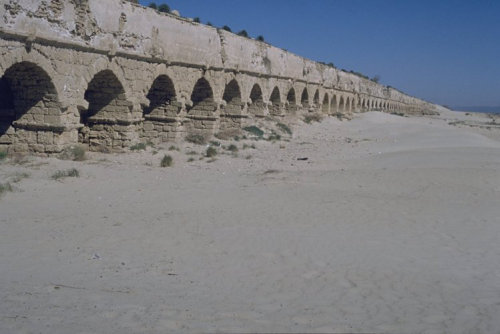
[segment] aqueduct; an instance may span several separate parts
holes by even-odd
[[[407,112],[432,112],[435,107],[431,104],[361,77],[300,57],[265,43],[240,36],[169,14],[164,14],[121,0],[0,0],[0,146],[13,151],[60,152],[68,144],[83,143],[91,147],[123,148],[140,141],[161,142],[175,140],[189,133],[213,134],[222,131],[236,131],[256,118],[269,116],[290,117],[312,112],[334,115],[371,110],[399,110]]]

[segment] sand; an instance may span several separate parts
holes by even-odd
[[[181,151],[168,151],[168,146],[121,154],[90,153],[88,160],[81,162],[35,157],[0,163],[0,182],[12,182],[13,190],[0,196],[0,333],[192,333],[209,332],[452,333],[500,333],[500,130],[484,115],[444,112],[438,117],[404,117],[372,112],[357,115],[350,122],[330,118],[310,125],[299,122],[293,126],[293,139],[277,142],[245,141],[257,147],[242,149],[243,142],[235,142],[239,147],[238,157],[218,154],[216,161],[198,160],[204,147],[191,144],[176,144]],[[52,180],[54,171],[76,168],[81,176]],[[158,167],[163,154],[172,154],[175,164],[169,168]],[[194,162],[186,162],[192,149],[199,153]]]

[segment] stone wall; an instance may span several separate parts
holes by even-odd
[[[92,148],[125,148],[138,141],[158,142],[176,140],[190,133],[209,135],[222,131],[235,132],[255,117],[276,116],[298,116],[305,113],[316,112],[333,115],[372,110],[398,111],[420,113],[436,112],[435,106],[360,77],[309,60],[264,43],[168,14],[163,14],[127,1],[112,0],[0,0],[0,147],[15,151],[57,152],[67,145],[79,142]]]

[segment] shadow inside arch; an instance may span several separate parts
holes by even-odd
[[[57,92],[50,77],[42,68],[35,64],[30,62],[21,62],[11,66],[0,79],[0,142],[7,142],[10,140],[2,137],[6,134],[12,134],[15,130],[15,122],[21,120],[25,123],[36,124],[44,124],[57,123],[56,119],[60,112],[60,104],[58,100]]]

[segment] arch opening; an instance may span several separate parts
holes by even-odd
[[[345,110],[345,102],[343,97],[341,96],[339,101],[339,105],[338,110],[340,112],[344,112]]]
[[[146,97],[150,102],[149,106],[144,109],[144,121],[141,134],[148,141],[156,144],[171,140],[175,140],[179,123],[176,118],[180,112],[182,107],[181,103],[177,101],[174,83],[168,75],[160,75],[154,80]]]
[[[144,109],[144,114],[153,116],[162,117],[169,116],[174,117],[180,112],[180,107],[176,99],[175,87],[172,80],[166,75],[159,75],[154,81],[146,97],[150,102],[150,106]]]
[[[97,73],[89,83],[84,95],[85,100],[89,103],[88,109],[80,113],[80,120],[83,125],[79,135],[79,141],[83,143],[88,144],[91,149],[97,147],[111,147],[116,148],[128,146],[133,138],[127,133],[133,133],[134,129],[129,129],[130,124],[130,120],[131,103],[127,101],[124,88],[119,80],[111,70],[104,70]]]
[[[329,97],[327,93],[325,93],[322,106],[322,112],[326,114],[329,114],[330,105],[329,104]]]
[[[86,125],[97,122],[101,119],[115,119],[120,113],[129,111],[128,104],[126,100],[125,93],[122,85],[111,70],[103,70],[95,75],[88,85],[84,98],[90,103],[87,111],[81,113],[81,120],[82,124]]]
[[[334,114],[338,113],[338,107],[337,96],[335,95],[333,95],[332,99],[330,104],[333,115]]]
[[[188,113],[193,115],[204,116],[209,116],[213,114],[216,109],[216,105],[213,96],[213,92],[211,87],[208,81],[204,78],[200,78],[196,83],[194,87],[191,95],[191,99],[193,103],[192,107],[189,109]]]
[[[276,115],[281,115],[281,103],[280,92],[278,88],[279,87],[275,87],[272,92],[270,98],[271,105],[270,112],[271,114]]]
[[[309,97],[308,93],[307,88],[304,88],[301,95],[301,103],[303,108],[307,110],[309,107]]]
[[[223,99],[226,103],[225,112],[233,114],[241,114],[241,108],[242,104],[241,99],[241,94],[239,86],[236,80],[234,78],[226,85],[223,96]]]
[[[248,110],[251,115],[260,116],[264,116],[265,114],[265,104],[264,104],[262,91],[259,85],[258,84],[254,84],[251,91],[250,96],[251,104],[249,105]]]
[[[196,83],[191,94],[191,100],[193,104],[188,110],[188,117],[192,119],[186,123],[188,133],[207,134],[213,133],[216,125],[217,119],[214,115],[217,109],[217,105],[214,100],[213,90],[212,89],[209,82],[204,78],[200,78]]]
[[[51,146],[56,144],[56,139],[52,132],[60,125],[61,104],[59,103],[56,89],[49,75],[39,66],[30,62],[21,62],[11,66],[0,79],[0,146],[7,146],[16,142],[33,147],[33,144],[42,144],[36,147],[34,151],[51,151],[55,149]],[[39,134],[44,131],[44,135]]]
[[[221,125],[220,123],[221,130],[231,130],[238,129],[241,124],[241,117],[238,117],[242,114],[243,104],[241,98],[241,93],[240,88],[236,80],[234,78],[226,85],[223,96],[223,100],[227,103],[222,107],[221,120]]]
[[[287,101],[288,103],[287,108],[287,112],[291,113],[295,112],[297,108],[296,101],[296,96],[294,88],[292,87],[288,92],[287,97]]]
[[[319,92],[319,90],[317,89],[314,96],[313,100],[315,105],[318,106],[320,101]]]

